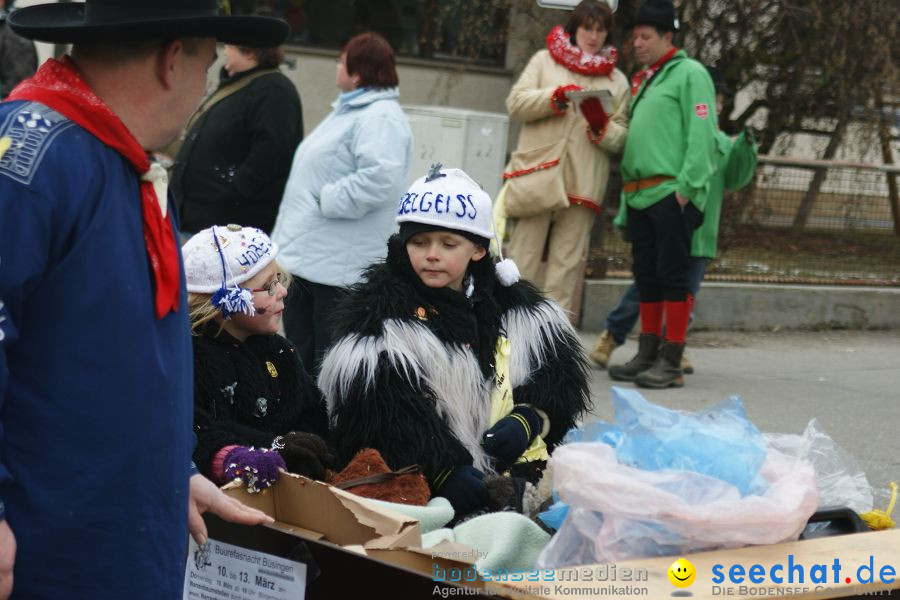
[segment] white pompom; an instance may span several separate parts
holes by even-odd
[[[495,266],[495,270],[497,278],[504,287],[508,287],[519,281],[521,277],[518,267],[512,259],[504,259],[497,262]]]

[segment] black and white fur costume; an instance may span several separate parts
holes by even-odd
[[[526,403],[547,414],[544,425],[545,441],[551,450],[590,406],[584,352],[577,335],[563,311],[524,280],[505,288],[497,282],[490,256],[471,264],[465,283],[473,291],[468,295],[445,288],[433,289],[423,284],[411,266],[405,247],[396,235],[390,239],[387,260],[369,268],[362,281],[335,310],[336,341],[323,360],[318,383],[327,400],[333,439],[341,462],[347,462],[360,448],[371,447],[379,450],[392,469],[419,463],[430,483],[445,469],[468,464],[490,474],[495,468],[479,443],[488,427],[494,371],[494,353],[499,334],[511,341],[510,376],[515,404]]]

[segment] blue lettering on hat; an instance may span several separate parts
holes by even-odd
[[[461,217],[465,217],[467,212],[466,199],[465,195],[461,194],[457,194],[455,198],[459,201],[461,208],[461,212],[456,212],[454,216]]]
[[[438,214],[442,214],[441,205],[444,197],[442,193],[438,193],[434,201],[434,211]]]
[[[415,211],[411,209],[413,209],[414,203],[419,194],[411,192],[407,192],[402,199],[400,208],[399,213],[400,215],[407,214]]]
[[[423,193],[419,201],[419,211],[426,212],[430,211],[433,203],[429,201],[428,205],[426,207],[424,204],[426,197],[434,193],[430,191],[426,191],[428,192]]]
[[[269,254],[271,246],[265,242],[258,243],[254,242],[248,246],[246,251],[236,259],[239,265],[250,268],[257,263],[263,257]]]
[[[472,210],[470,214],[468,214],[470,220],[474,220],[477,215],[477,210],[475,207],[471,193],[470,195],[465,196]]]

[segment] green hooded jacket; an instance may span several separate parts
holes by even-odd
[[[691,200],[700,211],[705,211],[703,195],[716,168],[717,155],[715,97],[714,87],[706,68],[698,61],[689,58],[679,49],[651,80],[648,87],[645,81],[632,101],[630,122],[621,167],[622,179],[626,182],[667,175],[675,178],[653,187],[623,195],[628,206],[643,210],[676,191]]]

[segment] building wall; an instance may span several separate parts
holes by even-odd
[[[480,111],[505,113],[505,99],[512,82],[512,73],[506,70],[469,66],[463,69],[460,65],[410,59],[398,58],[398,75],[400,83],[400,103],[406,105],[425,105],[448,106]],[[331,110],[331,105],[338,93],[335,81],[335,61],[338,51],[323,51],[304,48],[288,47],[287,54],[290,64],[283,67],[284,73],[297,85],[303,105],[305,131],[310,132]]]

